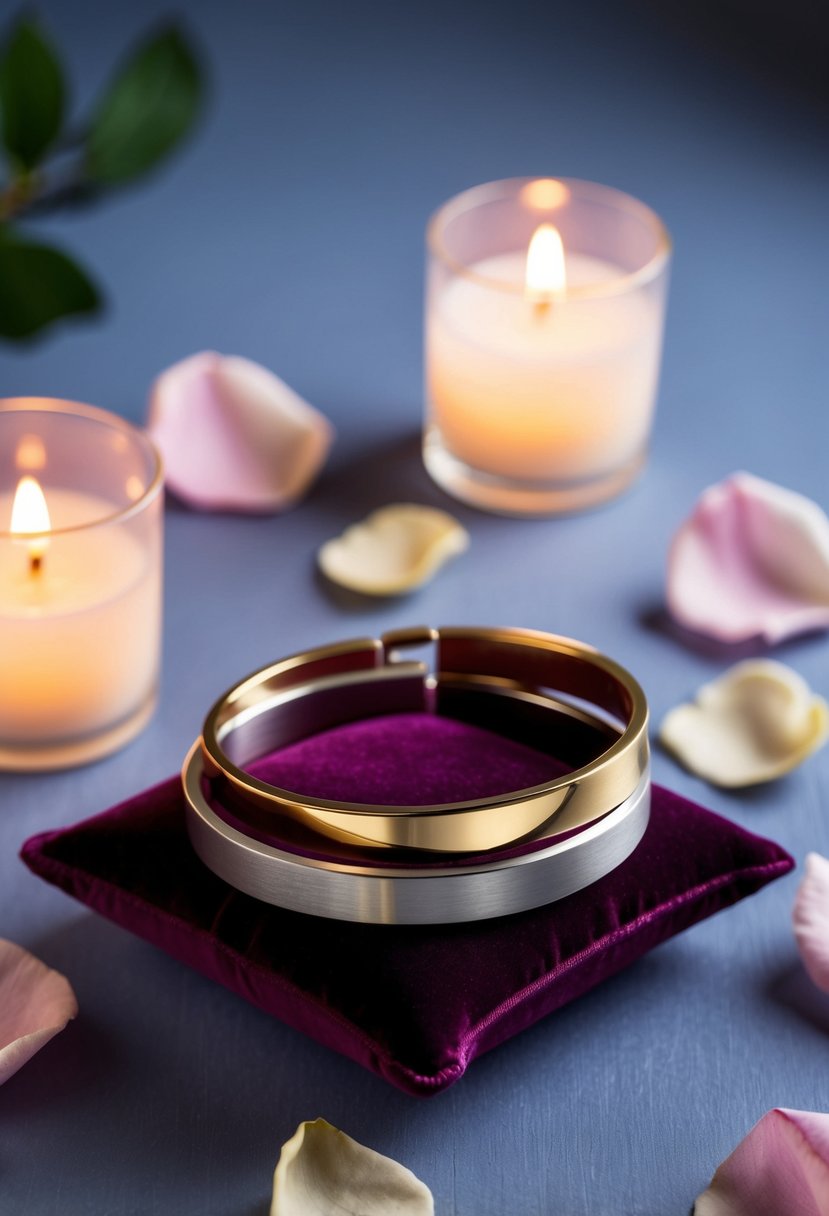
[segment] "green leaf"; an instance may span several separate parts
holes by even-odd
[[[120,184],[145,173],[161,160],[190,129],[200,108],[203,86],[199,66],[183,35],[173,26],[157,34],[139,48],[110,85],[95,114],[87,143],[87,172],[92,180],[105,184]]]
[[[97,312],[101,306],[101,299],[97,289],[83,270],[59,250],[48,246],[19,241],[6,233],[0,239],[0,338],[18,340],[28,338],[60,318],[74,314]]]
[[[28,171],[37,165],[60,131],[65,105],[65,89],[61,66],[51,46],[34,21],[23,18],[17,22],[0,51],[0,109],[2,113],[2,140],[6,150],[17,164]]]

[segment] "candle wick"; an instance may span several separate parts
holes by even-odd
[[[41,574],[43,566],[43,559],[42,555],[36,554],[30,554],[29,565],[31,576],[37,576]]]
[[[551,310],[552,304],[552,300],[548,298],[546,299],[538,299],[533,304],[533,314],[536,320],[540,322],[547,317]]]

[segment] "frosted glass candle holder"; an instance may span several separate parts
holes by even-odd
[[[660,218],[642,202],[609,187],[568,179],[510,179],[473,188],[447,202],[432,218],[427,232],[426,381],[425,465],[433,478],[451,495],[477,507],[510,514],[547,514],[590,507],[622,492],[635,478],[645,463],[656,398],[671,246]]]
[[[88,406],[53,399],[22,398],[0,400],[0,768],[25,770],[64,767],[96,759],[122,746],[146,724],[155,707],[158,680],[161,624],[163,500],[160,459],[150,440],[124,420]]]

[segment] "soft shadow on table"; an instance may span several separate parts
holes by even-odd
[[[330,514],[338,530],[373,510],[390,502],[414,501],[452,510],[452,500],[438,488],[426,472],[422,458],[421,432],[413,431],[353,447],[340,455],[335,452],[301,501],[291,510],[297,510],[306,502],[313,505],[315,510]],[[175,515],[206,519],[216,515],[227,518],[270,518],[275,512],[252,513],[223,510],[210,511],[194,508],[168,490],[164,509]],[[459,512],[467,509],[456,504]]]
[[[637,614],[640,625],[647,630],[667,637],[703,657],[718,660],[724,663],[734,663],[744,659],[763,656],[768,653],[770,648],[758,637],[739,643],[726,643],[697,633],[682,626],[672,618],[665,605],[661,603],[644,605]]]
[[[727,643],[695,632],[686,628],[673,619],[664,603],[651,603],[642,606],[637,613],[639,624],[648,631],[667,637],[702,657],[716,660],[728,665],[750,658],[765,657],[771,655],[778,659],[809,644],[826,631],[817,629],[806,632],[773,645],[768,643],[758,636],[738,643]]]
[[[688,973],[689,962],[686,954],[671,949],[670,942],[662,944],[618,973],[603,980],[593,989],[524,1030],[506,1043],[474,1060],[458,1087],[464,1089],[464,1100],[474,1106],[474,1100],[486,1101],[495,1080],[506,1069],[512,1076],[537,1069],[539,1057],[545,1059],[551,1077],[556,1075],[558,1053],[570,1056],[581,1039],[595,1035],[608,1019],[618,1026],[617,1019],[621,1012],[636,1008],[646,993],[680,988]],[[538,1054],[538,1040],[546,1042],[542,1057]],[[480,1096],[476,1099],[472,1090],[480,1086]]]
[[[369,595],[360,593],[341,586],[329,580],[315,564],[313,575],[315,585],[325,597],[342,612],[366,615],[366,611],[375,610],[390,609],[404,601],[415,604],[422,587],[415,588],[406,593],[385,595]]]
[[[92,1016],[85,1016],[72,1022],[4,1084],[4,1101],[0,1106],[0,1128],[4,1123],[15,1125],[45,1109],[72,1111],[81,1096],[95,1094],[118,1067],[119,1059],[126,1055],[107,1028]]]
[[[68,978],[78,999],[79,1014],[18,1071],[4,1086],[4,1092],[13,1095],[13,1102],[0,1104],[0,1123],[36,1116],[39,1111],[58,1108],[76,1109],[82,1101],[92,1099],[103,1091],[111,1092],[130,1078],[130,1045],[117,1037],[106,1023],[106,1012],[91,1007],[85,999],[89,978],[96,970],[112,977],[113,985],[120,981],[118,950],[120,932],[88,912],[73,919],[61,929],[27,944],[33,955]]]
[[[411,434],[364,447],[324,474],[313,492],[315,510],[331,517],[331,539],[352,524],[359,522],[373,511],[394,502],[412,502],[436,507],[458,516],[468,515],[468,509],[448,498],[430,479],[422,463],[420,433]],[[339,610],[363,614],[368,609],[394,605],[400,601],[400,596],[372,596],[364,595],[333,583],[315,567],[314,577],[317,587]],[[415,599],[419,589],[414,589],[408,596]]]
[[[94,1011],[84,1008],[79,996],[79,1016],[60,1032],[5,1083],[4,1093],[11,1101],[0,1104],[0,1126],[5,1122],[16,1123],[45,1109],[73,1109],[81,1098],[87,1098],[106,1086],[126,1060],[127,1052]],[[97,926],[92,916],[81,916],[60,931],[33,942],[29,948],[37,957],[69,978],[78,997],[84,968],[82,959],[97,956],[94,930]]]
[[[324,470],[312,491],[315,508],[330,514],[338,528],[359,519],[370,511],[391,502],[419,502],[450,509],[450,500],[439,489],[426,472],[422,459],[420,433],[412,432],[363,445],[336,459]]]
[[[363,594],[339,585],[333,582],[324,575],[314,560],[313,578],[316,586],[340,611],[365,614],[368,609],[390,607],[402,597],[390,595],[376,596]]]
[[[240,1216],[267,1216],[270,1182],[281,1144],[291,1136],[301,1120],[323,1113],[337,1126],[355,1126],[355,1137],[371,1143],[374,1124],[416,1119],[412,1100],[209,980],[94,913],[81,913],[56,931],[25,943],[28,949],[71,981],[78,1000],[79,1015],[3,1086],[0,1105],[0,1139],[24,1126],[36,1137],[58,1109],[78,1143],[91,1134],[99,1136],[103,1151],[124,1155],[125,1177],[133,1178],[151,1156],[156,1177],[173,1180],[181,1175],[181,1153],[188,1153],[189,1168],[213,1168],[212,1146],[220,1141],[224,1157],[237,1160],[256,1200],[243,1199]],[[153,1119],[144,1117],[150,1103]]]
[[[804,1020],[827,1037],[827,1046],[829,1046],[829,995],[822,992],[812,983],[801,962],[797,961],[780,969],[764,983],[764,994],[778,1005],[796,1014],[798,1018]]]

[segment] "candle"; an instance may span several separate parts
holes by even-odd
[[[446,205],[430,226],[432,260],[426,325],[427,427],[424,455],[429,472],[454,495],[479,506],[508,511],[540,513],[589,505],[617,493],[636,475],[644,459],[655,402],[661,343],[667,246],[661,227],[640,203],[618,216],[617,192],[609,192],[616,207],[595,205],[602,189],[582,183],[520,181],[479,188]],[[652,249],[636,226],[651,232]]]
[[[157,458],[147,439],[117,418],[66,402],[0,402],[0,487],[0,514],[0,768],[49,768],[91,760],[125,743],[146,723],[155,705],[160,637],[160,479]]]

